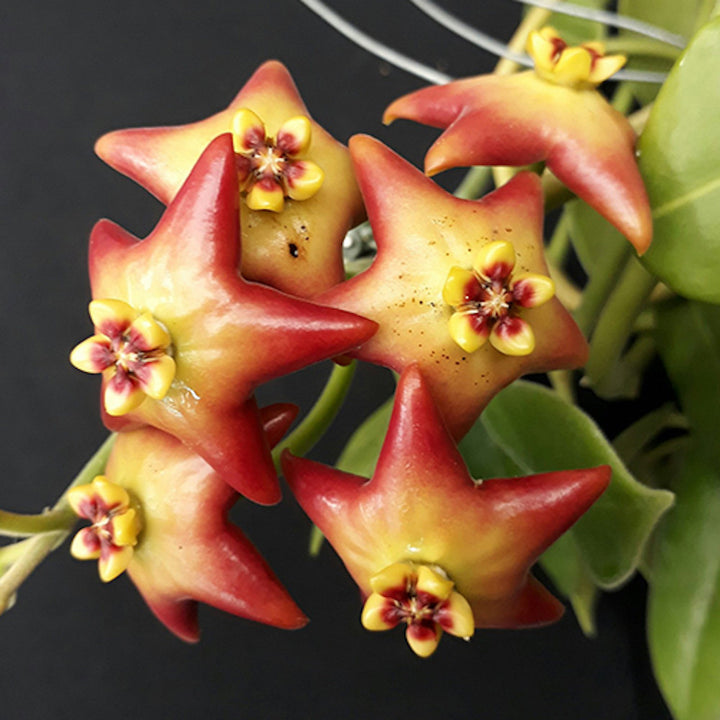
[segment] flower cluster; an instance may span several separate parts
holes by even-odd
[[[140,241],[109,221],[98,222],[90,238],[91,317],[95,333],[72,351],[71,362],[81,370],[102,374],[102,416],[108,428],[119,433],[104,475],[72,491],[70,501],[77,513],[91,522],[72,543],[74,557],[99,559],[101,578],[107,582],[126,570],[157,617],[184,640],[197,639],[196,603],[205,602],[237,615],[286,628],[300,627],[307,620],[259,554],[226,514],[239,495],[268,506],[281,498],[270,448],[281,439],[295,413],[284,405],[260,410],[253,395],[257,385],[320,360],[348,356],[387,366],[401,373],[390,425],[377,468],[370,481],[283,452],[282,469],[298,501],[335,548],[366,598],[361,621],[370,631],[405,625],[409,645],[421,657],[433,653],[443,632],[469,639],[476,627],[519,627],[555,621],[563,608],[529,573],[535,559],[593,503],[610,481],[607,467],[502,480],[475,480],[469,475],[456,446],[497,391],[525,373],[579,367],[587,357],[586,341],[556,296],[542,250],[543,199],[539,176],[526,171],[479,201],[458,200],[375,139],[356,135],[345,149],[312,120],[285,68],[274,60],[260,67],[227,109],[192,125],[115,131],[97,141],[97,154],[168,204],[154,232]],[[426,158],[428,174],[456,164],[527,164],[542,159],[566,183],[616,222],[640,251],[648,245],[647,205],[632,157],[633,136],[591,87],[618,67],[593,44],[574,52],[547,30],[530,39],[537,74],[473,79],[417,92],[390,105],[385,118],[407,117],[448,128]],[[377,257],[368,270],[344,282],[341,249],[344,233],[367,213],[377,242]],[[576,111],[593,114],[593,123],[577,122]]]

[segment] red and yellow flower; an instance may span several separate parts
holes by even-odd
[[[99,559],[100,578],[107,582],[126,571],[158,619],[180,638],[190,642],[198,640],[197,605],[202,602],[239,616],[288,629],[302,626],[308,621],[253,545],[226,516],[238,496],[205,461],[176,439],[156,429],[144,428],[120,434],[115,443],[104,474],[89,484],[71,489],[68,500],[79,515],[92,521],[92,525],[79,531],[72,543],[71,552],[78,559]],[[271,444],[277,443],[295,414],[285,406],[273,406],[262,411]]]
[[[371,481],[286,453],[282,456],[285,475],[299,503],[339,554],[366,599],[361,621],[371,631],[406,624],[406,637],[414,651],[425,657],[434,651],[443,630],[462,637],[471,637],[474,628],[515,628],[554,622],[563,612],[561,604],[528,572],[539,555],[580,517],[604,491],[610,479],[609,467],[551,473],[511,479],[472,479],[431,398],[428,387],[417,367],[411,367],[401,376],[388,432]]]
[[[227,134],[212,142],[152,233],[141,242],[110,221],[100,221],[93,230],[90,242],[90,273],[93,298],[91,309],[96,334],[73,351],[73,360],[82,370],[103,372],[103,418],[110,430],[123,430],[147,424],[175,435],[216,469],[236,489],[255,501],[267,504],[280,500],[279,486],[251,392],[262,382],[357,347],[376,330],[372,321],[295,298],[241,278],[237,271],[240,247],[237,216],[237,171],[231,136]]]
[[[568,47],[551,28],[530,34],[527,48],[535,62],[535,70],[508,76],[484,75],[419,90],[395,100],[385,111],[384,122],[389,123],[400,117],[446,129],[425,155],[425,171],[431,175],[452,167],[476,165],[526,166],[542,161],[571,190],[604,216],[624,234],[640,254],[646,251],[652,239],[652,220],[647,196],[635,159],[635,134],[627,119],[610,105],[594,87],[622,66],[624,57],[604,56],[601,43],[590,43],[577,47]]]
[[[582,366],[587,358],[587,343],[567,311],[552,294],[542,243],[543,205],[540,181],[535,174],[523,173],[480,201],[461,200],[449,194],[378,141],[363,135],[351,138],[350,146],[377,245],[377,256],[369,269],[318,297],[318,301],[375,319],[380,328],[353,356],[400,371],[412,364],[419,365],[446,422],[456,440],[464,435],[493,396],[513,380],[527,373]],[[489,287],[497,317],[491,322],[478,322],[486,317],[481,307]],[[493,344],[513,353],[498,352],[493,345],[479,347],[481,339],[492,324],[495,328]],[[491,258],[499,247],[504,261],[497,263]],[[533,338],[530,342],[526,315],[531,317]]]
[[[353,173],[348,151],[311,118],[287,69],[276,60],[261,65],[226,109],[198,122],[174,127],[142,128],[114,131],[100,138],[96,145],[96,153],[112,167],[129,176],[167,204],[175,197],[206,146],[219,135],[230,132],[234,135],[238,176],[243,199],[240,209],[243,249],[240,268],[246,278],[259,281],[300,297],[310,297],[344,280],[342,241],[348,228],[365,218],[362,202]]]

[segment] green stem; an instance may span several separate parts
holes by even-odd
[[[272,454],[276,469],[280,470],[280,458],[283,450],[288,449],[295,455],[303,456],[318,442],[334,419],[343,403],[348,391],[354,375],[356,364],[353,360],[349,365],[335,365],[323,391],[317,401],[297,428],[286,438],[274,448]]]
[[[606,251],[602,256],[595,271],[588,281],[583,291],[581,303],[574,313],[574,318],[583,333],[587,336],[591,335],[599,319],[600,313],[613,289],[621,276],[619,271],[626,263],[630,255],[630,246],[627,242],[626,243],[609,244]]]
[[[548,378],[553,388],[560,397],[570,404],[575,405],[575,398],[572,380],[572,375],[570,371],[566,370],[557,370],[548,372]]]
[[[682,51],[682,49],[651,38],[646,38],[626,36],[610,38],[604,41],[605,50],[606,54],[622,54],[630,56],[638,56],[668,59],[674,62],[678,58]]]
[[[569,223],[567,214],[563,213],[557,224],[546,249],[546,256],[550,264],[563,269],[566,255],[570,245]]]
[[[584,382],[592,386],[600,385],[612,372],[626,345],[636,320],[646,303],[657,282],[656,278],[645,270],[637,260],[631,257],[600,315],[591,341],[589,361],[586,366]]]
[[[70,512],[70,508],[67,498],[67,491],[75,486],[91,482],[94,477],[103,472],[111,449],[115,439],[115,434],[111,434],[84,466],[56,503],[49,515],[55,517],[64,512],[67,520],[62,528],[37,534],[21,543],[23,550],[17,554],[9,568],[0,579],[0,614],[12,606],[16,591],[24,581],[45,558],[51,552],[63,542],[74,526],[76,518]]]
[[[67,510],[48,511],[38,514],[19,514],[0,510],[0,535],[15,537],[24,537],[42,533],[65,529],[69,522],[74,519],[73,514]]]
[[[469,169],[461,182],[455,190],[454,195],[461,199],[466,199],[470,200],[478,198],[483,192],[489,183],[492,169],[488,166],[477,166]]]

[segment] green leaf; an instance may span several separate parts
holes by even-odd
[[[659,519],[672,504],[672,493],[643,486],[631,475],[599,428],[582,410],[568,403],[554,392],[535,383],[517,381],[496,396],[485,411],[482,420],[490,434],[513,460],[528,472],[541,472],[580,468],[608,464],[612,469],[611,484],[605,493],[571,530],[594,581],[603,589],[616,587],[630,577],[637,567],[649,536]]]
[[[689,39],[697,28],[707,20],[709,13],[707,0],[650,0],[618,0],[618,12],[654,25]],[[626,67],[639,70],[669,71],[673,62],[660,58],[632,58]],[[634,93],[643,106],[653,100],[659,90],[659,86],[651,83],[633,83]],[[621,36],[638,36],[634,33],[621,30]]]
[[[597,586],[588,568],[581,549],[574,534],[570,531],[561,536],[540,558],[540,564],[560,593],[569,599],[579,625],[586,636],[596,635],[595,614],[595,607],[598,595]]]
[[[643,449],[663,431],[668,428],[686,428],[687,425],[677,411],[673,403],[667,403],[659,408],[646,414],[627,428],[613,440],[613,446],[626,465],[630,465],[642,453]]]
[[[581,629],[587,635],[595,635],[594,609],[597,590],[580,550],[571,533],[566,533],[549,548],[540,559],[540,564],[555,585],[556,589],[570,601]],[[477,422],[459,444],[460,449],[471,473],[474,478],[519,477],[529,472],[515,462],[492,437],[482,422]]]
[[[642,259],[646,267],[679,294],[697,300],[720,303],[720,232],[720,124],[717,117],[720,104],[720,83],[715,81],[720,75],[720,18],[706,26],[699,32],[674,68],[658,97],[639,143],[640,164],[653,211],[654,235],[652,245]]]
[[[677,720],[717,720],[720,716],[720,684],[717,677],[720,663],[720,476],[716,467],[709,466],[700,453],[694,452],[687,456],[684,470],[676,485],[676,505],[659,526],[652,553],[652,575],[648,605],[648,636],[651,656],[659,685]]]
[[[694,302],[667,303],[658,309],[656,334],[659,351],[673,385],[679,397],[681,406],[689,422],[692,433],[715,467],[720,467],[720,447],[718,443],[718,431],[720,427],[720,307]]]
[[[389,423],[393,405],[393,399],[391,398],[378,408],[359,426],[346,445],[336,464],[338,469],[365,477],[372,477],[382,446]]]

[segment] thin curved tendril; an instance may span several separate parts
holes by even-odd
[[[376,40],[362,31],[319,0],[299,0],[309,9],[358,46],[403,70],[434,84],[445,84],[455,79],[448,75],[415,60]],[[413,4],[443,26],[474,44],[494,54],[511,60],[527,67],[532,67],[532,61],[526,56],[515,53],[505,45],[448,13],[429,0],[410,0]],[[614,21],[607,23],[625,27],[632,25],[632,30],[666,42],[660,36],[664,35],[674,38],[678,37],[653,26],[609,13],[604,13]],[[668,74],[660,72],[628,70],[624,69],[616,73],[611,79],[662,84],[665,80]],[[567,3],[556,3],[551,0],[515,0],[583,17],[580,13],[570,13],[567,8],[578,7]],[[601,19],[594,16],[587,19]],[[645,28],[644,32],[637,28]]]
[[[495,55],[506,58],[520,65],[531,68],[534,62],[526,55],[514,52],[501,42],[466,23],[429,0],[410,0],[416,7],[444,27],[477,46]]]
[[[380,58],[414,75],[434,84],[444,84],[453,80],[454,78],[421,63],[387,46],[371,37],[346,20],[319,0],[299,0],[307,7],[338,31],[357,45]]]
[[[686,46],[686,41],[682,36],[672,33],[664,29],[628,16],[621,15],[608,11],[580,6],[567,2],[556,2],[552,0],[513,0],[520,3],[550,9],[555,12],[581,18],[632,31],[682,49]]]
[[[526,55],[513,52],[505,45],[441,8],[431,0],[409,0],[415,6],[445,28],[484,50],[505,58],[525,67],[533,67],[533,61]],[[668,74],[661,72],[629,70],[623,69],[613,75],[612,80],[644,82],[662,84],[665,80]],[[564,3],[558,3],[553,0],[515,0],[529,4],[555,11],[559,8],[573,8],[578,7]],[[645,27],[651,28],[655,33],[651,37],[658,39],[657,33],[664,33],[661,29],[641,23]],[[605,13],[612,18],[620,17],[610,13]],[[674,38],[678,37],[665,32],[665,34]],[[574,14],[566,10],[565,14]],[[586,16],[577,13],[581,18]]]

